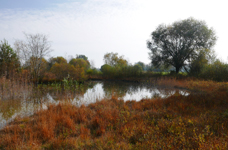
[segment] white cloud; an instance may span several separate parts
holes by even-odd
[[[185,19],[192,16],[197,19],[204,20],[208,23],[209,27],[213,26],[219,37],[216,48],[216,50],[219,54],[224,53],[225,47],[225,41],[227,33],[227,25],[224,21],[227,11],[223,2],[214,4],[207,1],[185,1],[175,0],[171,1],[163,0],[159,1],[143,0],[88,0],[83,3],[75,2],[60,4],[53,8],[48,10],[33,10],[8,10],[0,11],[0,39],[6,38],[12,45],[14,39],[23,39],[23,32],[32,33],[41,33],[48,34],[49,38],[52,42],[52,47],[54,50],[51,55],[56,56],[63,56],[66,54],[75,56],[75,54],[84,54],[96,62],[96,67],[100,67],[103,63],[103,55],[107,52],[117,52],[121,55],[123,55],[132,62],[142,61],[149,64],[148,53],[149,51],[146,47],[146,40],[150,39],[150,34],[159,24],[163,23],[168,24],[181,19]],[[217,50],[217,48],[222,49],[224,50],[222,51]],[[216,7],[220,8],[215,11]],[[228,54],[226,53],[225,59]]]

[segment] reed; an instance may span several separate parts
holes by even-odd
[[[175,85],[200,91],[186,96],[176,94],[164,99],[159,98],[151,99],[143,99],[139,102],[118,100],[118,97],[113,96],[109,99],[104,99],[92,104],[85,106],[77,107],[68,103],[61,103],[57,105],[50,105],[47,110],[41,110],[32,116],[23,118],[18,118],[0,131],[0,149],[227,149],[228,147],[228,87],[227,83],[220,83],[209,81],[193,81],[185,82],[173,80],[169,82]]]
[[[32,92],[33,86],[33,84],[29,82],[27,76],[17,75],[12,76],[9,78],[8,79],[4,76],[3,75],[0,79],[0,100],[15,99],[21,98],[22,97],[23,97],[25,93],[26,95]]]

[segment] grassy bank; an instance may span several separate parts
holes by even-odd
[[[125,102],[113,96],[111,99],[104,99],[96,103],[85,106],[78,107],[65,103],[60,104],[56,106],[50,105],[47,110],[43,110],[38,112],[32,116],[25,118],[18,118],[9,125],[0,131],[0,149],[210,149],[228,149],[228,87],[227,83],[220,83],[208,81],[191,81],[167,79],[165,80],[160,80],[158,84],[187,88],[196,92],[186,96],[176,94],[165,99],[144,99],[138,102],[134,101],[129,101]]]

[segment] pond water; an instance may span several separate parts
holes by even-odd
[[[92,81],[86,83],[78,88],[78,90],[61,90],[45,87],[38,90],[34,90],[31,92],[23,91],[23,96],[18,99],[12,99],[0,100],[0,129],[4,127],[7,123],[11,121],[17,116],[28,116],[41,109],[46,109],[49,104],[57,104],[60,102],[69,102],[76,106],[87,105],[91,103],[94,103],[105,98],[110,99],[113,95],[125,101],[130,100],[140,101],[140,100],[145,98],[150,99],[159,97],[164,98],[172,95],[176,93],[187,96],[190,92],[182,89],[166,88],[153,85],[135,83],[127,82],[122,82]]]

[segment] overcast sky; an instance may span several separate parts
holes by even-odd
[[[0,0],[0,40],[6,39],[12,47],[16,39],[25,40],[23,32],[35,34],[40,33],[48,35],[49,39],[52,43],[53,52],[49,55],[54,57],[59,56],[68,57],[68,55],[76,56],[76,54],[84,54],[95,63],[96,68],[104,64],[103,59],[104,54],[108,52],[115,52],[125,57],[132,64],[139,61],[146,63],[150,62],[148,55],[149,50],[146,45],[146,41],[150,39],[150,35],[160,23],[168,24],[191,17],[200,20],[204,20],[210,28],[212,27],[216,32],[218,39],[214,49],[219,59],[227,62],[228,56],[228,48],[226,44],[228,40],[228,25],[227,16],[228,12],[226,0],[190,0],[186,1],[180,0],[94,0]]]

